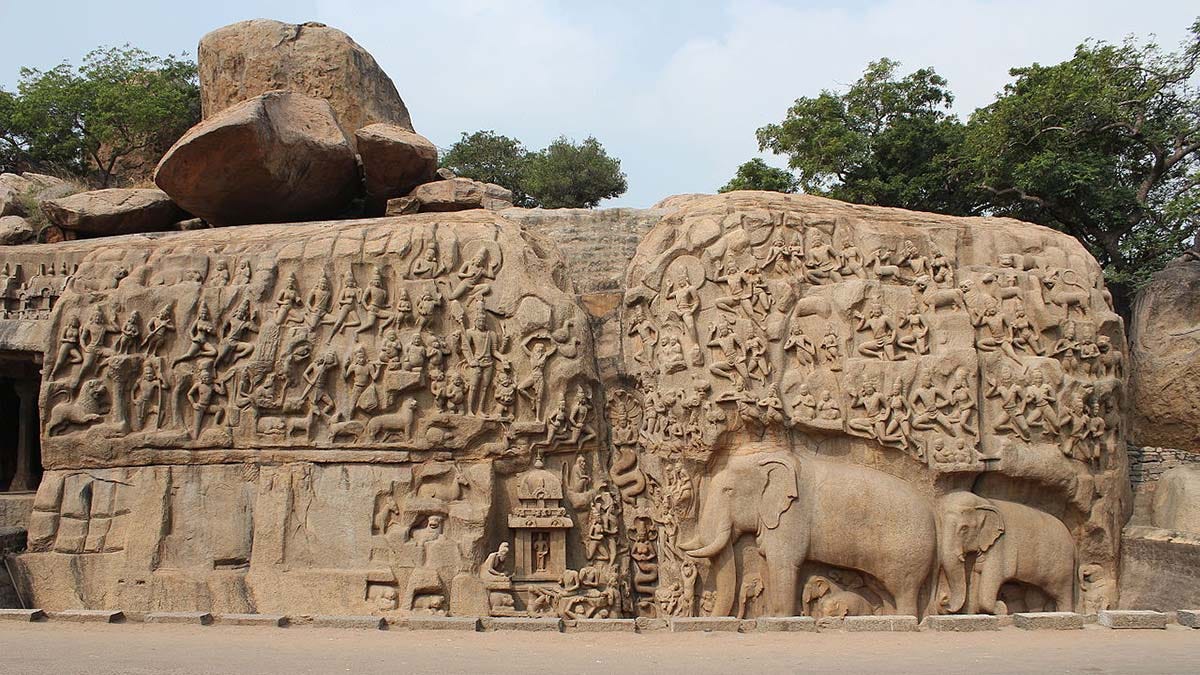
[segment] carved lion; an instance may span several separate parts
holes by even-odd
[[[105,419],[105,401],[108,394],[106,386],[98,379],[92,378],[83,383],[77,400],[65,402],[56,406],[50,411],[49,420],[46,427],[47,436],[54,436],[73,425],[85,426]],[[64,391],[58,393],[69,393]]]

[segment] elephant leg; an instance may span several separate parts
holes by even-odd
[[[1050,588],[1046,589],[1046,593],[1050,596],[1055,605],[1055,611],[1062,612],[1070,612],[1074,611],[1074,588],[1073,579],[1067,578],[1055,588]]]
[[[796,608],[796,590],[800,566],[799,562],[788,556],[774,555],[766,555],[769,582],[767,590],[768,600],[768,616],[785,617],[797,615]]]
[[[920,584],[913,584],[905,583],[903,587],[899,588],[893,593],[895,601],[895,614],[905,616],[915,616],[919,617],[919,608],[918,599],[920,588]]]
[[[714,601],[711,616],[733,616],[737,597],[737,572],[733,546],[728,546],[713,559],[709,575],[714,578]]]
[[[977,583],[977,590],[974,596],[975,606],[969,613],[1006,614],[1003,603],[998,602],[998,594],[1005,578],[995,569],[985,568],[982,573],[976,577]]]

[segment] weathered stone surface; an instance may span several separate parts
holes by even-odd
[[[24,217],[13,215],[0,216],[0,245],[17,245],[30,242],[34,237],[33,226]]]
[[[936,615],[927,617],[924,622],[924,627],[929,630],[937,632],[975,632],[1000,630],[999,618],[995,616],[975,614],[976,615]]]
[[[279,615],[248,613],[228,613],[216,616],[216,623],[221,625],[238,626],[259,626],[282,627],[286,626],[288,622],[284,615]]]
[[[635,624],[638,632],[640,633],[668,631],[669,627],[669,620],[661,618],[653,618],[644,616],[640,616],[635,619]]]
[[[272,90],[288,90],[329,101],[347,135],[364,126],[378,122],[392,123],[412,131],[409,114],[393,83],[370,54],[343,32],[319,23],[288,24],[277,21],[257,19],[232,24],[207,33],[199,42],[197,65],[200,79],[202,114],[207,119],[236,104]]]
[[[1181,466],[1166,471],[1159,479],[1154,493],[1151,525],[1159,528],[1191,533],[1200,535],[1200,465],[1196,466]]]
[[[616,632],[626,632],[631,633],[636,632],[636,623],[634,619],[579,619],[567,627],[567,632],[592,633],[601,632],[605,633]]]
[[[419,202],[419,212],[448,212],[475,209],[483,209],[498,210],[512,207],[512,191],[495,184],[481,182],[466,178],[454,178],[422,184],[415,189],[407,196]],[[392,200],[389,204],[388,213],[393,214],[392,202],[406,207],[409,202]]]
[[[1121,552],[1119,608],[1170,611],[1180,608],[1200,606],[1200,536],[1141,526],[1128,526],[1123,533]],[[1114,603],[1085,608],[1086,613],[1094,613],[1102,609],[1118,609],[1118,604]],[[1116,583],[1109,580],[1110,595],[1116,599]]]
[[[1140,290],[1134,302],[1130,330],[1131,375],[1129,382],[1131,413],[1130,439],[1133,444],[1200,451],[1200,299],[1200,259],[1181,258],[1153,275],[1150,282]]]
[[[125,620],[123,612],[112,610],[69,609],[53,612],[49,615],[53,620],[77,623],[119,623]]]
[[[759,632],[817,632],[817,621],[812,617],[761,617],[755,620],[754,631]]]
[[[849,616],[844,619],[842,627],[849,632],[916,632],[919,628],[917,617],[913,616]]]
[[[145,615],[144,619],[144,623],[181,624],[208,625],[213,623],[213,614],[206,612],[150,612]]]
[[[1073,630],[1082,629],[1084,625],[1084,615],[1072,612],[1034,612],[1032,613],[1016,613],[1012,615],[1013,625],[1018,628],[1026,630]]]
[[[1109,610],[1099,612],[1099,623],[1103,626],[1115,629],[1165,629],[1168,617],[1165,613],[1146,610]]]
[[[1185,610],[1181,609],[1176,612],[1178,623],[1183,626],[1191,628],[1200,628],[1200,610]]]
[[[52,199],[42,202],[41,208],[50,222],[66,230],[87,236],[106,236],[144,232],[156,232],[172,229],[175,223],[185,217],[184,213],[163,190],[149,188],[112,188],[79,193],[59,199]]]
[[[46,613],[40,609],[6,609],[0,609],[0,622],[34,622],[46,620]]]
[[[563,622],[561,618],[523,617],[495,617],[488,620],[488,626],[491,630],[504,631],[543,632],[563,632]]]
[[[29,204],[36,210],[38,204],[47,199],[59,198],[78,191],[76,187],[65,181],[56,177],[33,173],[17,174],[5,173],[0,175],[0,217],[10,215],[31,216]]]
[[[414,615],[408,618],[407,622],[409,630],[458,631],[474,632],[480,630],[480,621],[478,617],[458,617],[418,615]]]
[[[740,620],[734,617],[675,617],[670,620],[670,632],[739,632]]]
[[[380,630],[388,628],[385,618],[374,616],[362,616],[318,615],[312,617],[311,624],[316,627],[369,630]]]
[[[332,216],[347,206],[359,186],[357,162],[349,139],[339,127],[328,102],[301,94],[276,91],[259,95],[209,117],[188,131],[162,158],[155,173],[155,183],[182,208],[214,225],[286,222]]]
[[[354,131],[358,149],[362,162],[367,197],[382,208],[389,199],[403,196],[419,185],[436,179],[437,161],[437,147],[424,137],[395,124],[376,123]]]

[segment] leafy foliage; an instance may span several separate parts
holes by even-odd
[[[554,208],[594,208],[602,200],[623,194],[627,188],[626,177],[620,170],[620,160],[609,156],[596,138],[590,137],[577,144],[563,137],[558,138],[542,151],[530,152],[516,139],[498,134],[491,130],[482,130],[470,134],[463,132],[460,139],[443,154],[441,164],[458,175],[482,181],[495,183],[512,190],[516,206]]]
[[[441,166],[452,170],[455,174],[480,181],[494,183],[510,189],[513,193],[515,206],[536,207],[536,202],[524,191],[523,176],[530,152],[516,139],[497,134],[492,130],[481,130],[470,134],[462,132],[461,136],[441,158]]]
[[[761,158],[755,158],[742,164],[738,168],[734,177],[717,191],[722,193],[738,190],[758,190],[793,193],[799,189],[799,182],[793,174],[786,170],[767,165]]]
[[[620,170],[620,161],[608,155],[601,144],[592,136],[577,144],[560,136],[546,148],[529,156],[523,177],[525,188],[543,208],[594,208],[601,200],[618,196],[627,190],[626,175]]]
[[[1200,224],[1196,209],[1200,196],[1200,96],[1194,84],[1200,55],[1200,19],[1192,27],[1191,43],[1178,53],[1164,53],[1155,45],[1086,43],[1078,47],[1072,59],[1052,66],[1033,65],[1010,71],[1015,79],[991,106],[978,110],[970,120],[964,154],[981,187],[988,193],[994,211],[1055,227],[1080,239],[1106,268],[1109,283],[1136,285],[1180,252]]]
[[[201,117],[195,63],[176,56],[158,57],[127,45],[120,48],[100,48],[89,53],[77,69],[65,62],[47,72],[23,67],[17,93],[0,92],[0,161],[10,170],[31,168],[86,177],[94,173],[98,183],[106,187],[114,178],[121,160],[137,153],[160,153]]]
[[[953,168],[962,138],[962,124],[948,111],[953,101],[946,80],[927,67],[897,78],[898,63],[887,58],[870,63],[862,77],[844,93],[824,90],[817,97],[796,99],[782,123],[766,125],[757,131],[760,149],[786,155],[804,191],[853,202],[965,215],[978,211],[978,200],[959,183]]]

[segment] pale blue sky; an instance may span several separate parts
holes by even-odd
[[[765,0],[659,1],[443,0],[439,2],[310,0],[173,2],[145,0],[107,2],[0,0],[0,87],[13,88],[21,65],[46,68],[66,59],[75,62],[94,46],[129,43],[156,53],[194,53],[197,41],[207,31],[241,19],[262,17],[294,22],[317,20],[344,30],[371,52],[396,83],[418,131],[445,148],[462,132],[491,127],[536,149],[561,134],[578,139],[593,134],[622,161],[629,178],[629,193],[604,205],[647,206],[670,194],[713,191],[730,177],[738,164],[757,154],[754,129],[781,118],[792,99],[853,82],[868,61],[887,55],[912,68],[931,65],[949,79],[962,114],[984,104],[1007,82],[1009,67],[1068,59],[1075,45],[1087,37],[1117,40],[1130,33],[1155,34],[1162,43],[1176,47],[1200,9],[1195,1],[1063,0],[861,0],[854,2]]]

